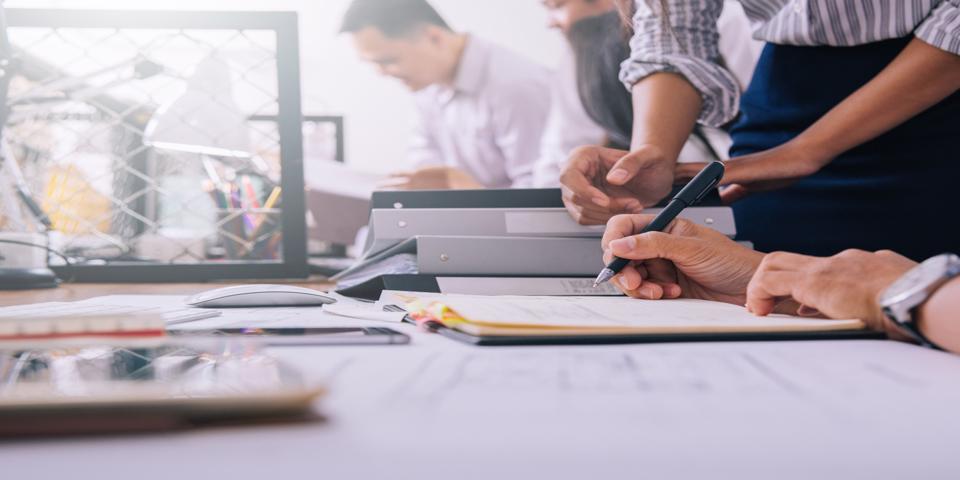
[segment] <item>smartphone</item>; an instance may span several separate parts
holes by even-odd
[[[341,328],[337,327],[323,328],[251,328],[191,329],[168,330],[168,334],[177,337],[240,337],[249,338],[254,337],[271,346],[347,345],[397,345],[410,343],[410,337],[400,332],[387,328],[378,327],[368,328]]]
[[[38,345],[34,348],[0,347],[0,438],[85,433],[128,432],[187,428],[219,421],[234,422],[246,419],[260,421],[273,419],[306,420],[312,418],[314,400],[325,392],[322,386],[306,382],[299,370],[263,352],[259,345],[233,339],[209,337],[205,339],[164,338],[106,345],[94,340],[89,343],[65,343],[58,345]]]

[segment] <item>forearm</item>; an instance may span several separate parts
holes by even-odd
[[[892,129],[941,101],[960,88],[960,57],[931,46],[915,38],[888,66],[869,82],[844,100],[794,140],[794,144],[810,155],[813,170],[821,167],[842,153],[875,138]]]
[[[918,325],[922,333],[932,342],[945,349],[955,353],[960,353],[960,278],[955,278],[937,290],[921,308],[919,312]]]
[[[634,150],[645,145],[656,145],[664,154],[664,158],[675,162],[684,144],[692,132],[702,107],[702,99],[697,90],[682,76],[671,73],[655,73],[635,84],[632,90],[634,117],[631,148]]]

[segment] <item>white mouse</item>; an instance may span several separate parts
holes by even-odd
[[[185,303],[192,306],[206,308],[263,307],[319,306],[319,305],[335,303],[336,300],[320,291],[296,286],[279,285],[252,284],[220,288],[200,293],[187,298]]]

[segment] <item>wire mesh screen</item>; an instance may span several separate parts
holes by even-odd
[[[277,31],[242,28],[180,28],[37,26],[10,26],[9,31],[17,75],[10,87],[11,111],[5,136],[29,186],[52,222],[51,244],[83,264],[191,264],[276,263],[284,260],[285,167],[279,122],[281,99]]]

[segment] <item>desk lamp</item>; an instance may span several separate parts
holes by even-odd
[[[147,124],[144,134],[144,143],[153,148],[197,154],[218,159],[227,164],[251,165],[263,173],[266,167],[259,164],[251,153],[248,131],[242,127],[248,120],[234,101],[229,66],[222,60],[211,56],[202,61],[188,81],[185,92],[173,101],[161,107]]]

